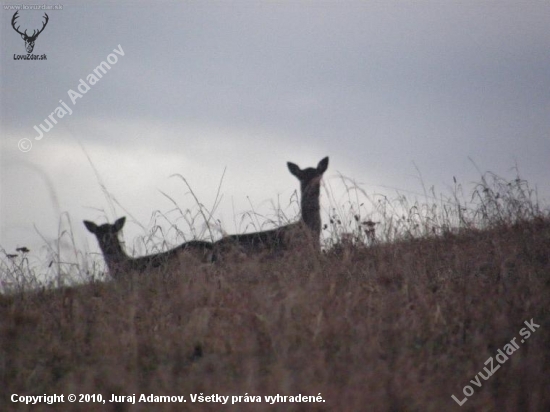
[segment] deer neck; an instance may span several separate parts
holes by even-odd
[[[321,228],[320,203],[320,188],[319,184],[309,184],[301,187],[301,219],[310,230],[320,236]]]

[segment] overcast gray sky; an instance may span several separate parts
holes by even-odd
[[[96,249],[95,240],[80,223],[84,218],[101,223],[129,213],[147,228],[154,210],[170,214],[174,204],[159,191],[166,193],[183,209],[195,205],[183,181],[168,176],[181,173],[188,180],[200,201],[212,206],[224,169],[223,197],[216,214],[228,231],[234,230],[233,218],[253,207],[268,214],[274,201],[286,206],[299,183],[285,168],[289,159],[303,167],[314,166],[323,156],[331,156],[326,179],[336,185],[338,173],[356,179],[367,193],[404,191],[422,194],[422,183],[445,193],[455,178],[466,186],[480,177],[471,159],[481,168],[513,179],[515,164],[546,201],[550,196],[550,2],[546,1],[269,1],[205,2],[62,2],[63,10],[47,10],[49,22],[35,42],[34,54],[48,56],[44,61],[15,60],[13,55],[26,55],[24,40],[10,26],[14,11],[5,7],[15,3],[2,1],[0,71],[0,246],[10,252],[20,245],[37,248],[44,244],[34,227],[48,240],[57,238],[61,212],[69,213],[78,247]],[[69,95],[110,54],[111,68],[73,104]],[[71,110],[39,141],[35,130],[60,104],[61,99]],[[30,31],[41,27],[44,11],[20,10],[18,24]],[[124,234],[127,244],[144,229],[131,222]],[[111,212],[100,181],[122,206]]]

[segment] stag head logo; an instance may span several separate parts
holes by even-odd
[[[16,21],[18,17],[18,10],[13,16],[12,21],[12,26],[17,33],[19,33],[25,42],[26,51],[30,54],[33,51],[35,42],[40,33],[44,30],[48,22],[49,18],[47,14],[44,15],[45,20],[41,29],[39,30],[34,30],[32,35],[28,35],[26,29],[24,33],[19,30],[20,26],[15,27]]]

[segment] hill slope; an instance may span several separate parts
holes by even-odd
[[[195,264],[123,283],[93,283],[78,287],[0,297],[0,410],[54,410],[44,403],[26,406],[10,402],[11,395],[65,394],[65,402],[56,404],[55,410],[213,410],[270,410],[427,411],[458,410],[539,411],[550,410],[550,307],[550,221],[538,219],[530,222],[483,231],[468,231],[458,235],[399,242],[371,247],[341,246],[321,256],[307,256],[298,252],[279,258],[265,258],[214,265]],[[111,395],[183,395],[187,403],[110,403]],[[261,404],[242,401],[234,406],[192,402],[191,394],[261,396]],[[267,403],[264,395],[322,395],[323,403]],[[518,347],[491,377],[489,358],[497,356],[514,337]],[[101,394],[107,403],[68,403],[66,397],[70,394]],[[523,327],[530,331],[529,339],[519,335]],[[460,408],[451,395],[466,403]],[[499,365],[495,357],[493,369]]]

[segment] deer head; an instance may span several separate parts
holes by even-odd
[[[33,35],[29,36],[26,29],[25,32],[18,31],[20,26],[15,27],[16,21],[18,17],[18,12],[17,10],[12,19],[12,26],[17,33],[19,33],[25,42],[25,46],[28,53],[32,53],[36,39],[40,33],[44,30],[49,20],[48,14],[44,13],[45,20],[41,29],[37,31],[38,30],[33,30]]]
[[[314,195],[318,197],[319,188],[322,177],[324,173],[328,168],[329,158],[325,156],[318,164],[316,168],[312,168],[300,169],[300,167],[293,163],[289,162],[287,164],[289,170],[293,175],[299,179],[301,187],[302,196],[308,196],[312,191]]]
[[[109,260],[121,261],[127,258],[118,239],[118,234],[124,225],[125,221],[125,217],[122,217],[113,224],[104,224],[99,226],[92,222],[88,221],[84,221],[84,224],[90,232],[96,235],[100,247],[107,261],[111,261]]]

